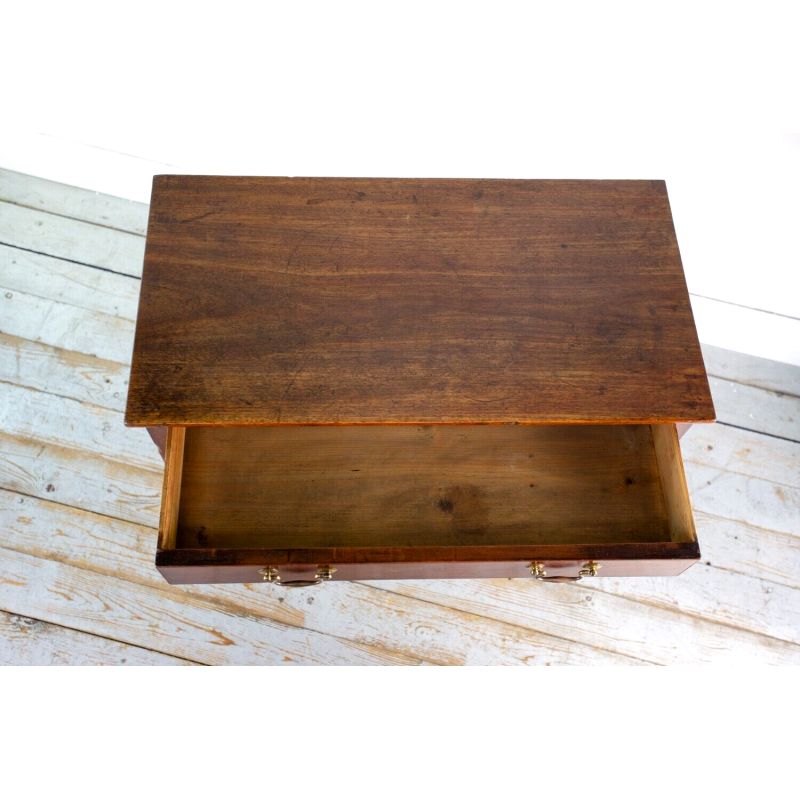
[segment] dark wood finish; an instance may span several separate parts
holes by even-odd
[[[294,179],[161,176],[155,178],[126,422],[149,427],[162,452],[167,425],[165,475],[157,565],[170,582],[248,582],[260,580],[259,568],[274,567],[284,581],[310,581],[321,567],[335,567],[334,580],[397,578],[528,577],[531,561],[544,563],[548,578],[573,579],[588,560],[602,563],[601,576],[677,574],[700,558],[675,426],[713,419],[714,414],[663,182]]]
[[[665,186],[662,181],[545,181],[258,178],[159,176],[155,177],[126,419],[132,425],[363,423],[639,423],[714,420],[714,411],[693,320]]]
[[[335,565],[334,580],[454,579],[473,578],[531,578],[529,566],[532,562],[544,563],[548,576],[576,576],[583,565],[592,559],[602,565],[598,577],[678,575],[700,559],[699,545],[695,541],[596,545],[549,545],[530,546],[429,548],[326,548],[306,551],[286,550],[212,550],[198,549],[158,551],[155,564],[169,583],[247,583],[263,581],[258,569],[268,566],[276,566],[284,579],[311,579],[320,565]]]
[[[151,438],[156,445],[163,460],[165,453],[168,428],[164,426],[159,427],[148,427],[148,432]]]

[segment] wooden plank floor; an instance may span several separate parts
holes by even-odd
[[[168,586],[153,567],[162,463],[146,432],[122,427],[147,215],[147,206],[0,170],[0,664],[708,664],[800,664],[800,369],[709,347],[703,348],[721,425],[693,427],[682,443],[704,560],[678,579],[601,579],[570,585],[518,580],[336,583],[315,589],[286,591],[268,586]]]

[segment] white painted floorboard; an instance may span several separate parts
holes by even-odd
[[[339,583],[286,593],[269,586],[168,586],[153,566],[163,464],[144,430],[125,429],[122,424],[148,206],[0,169],[0,664],[625,664],[800,664],[800,368],[703,345],[720,425],[694,426],[681,442],[704,561],[677,579],[601,579],[574,585],[545,585],[525,580]]]

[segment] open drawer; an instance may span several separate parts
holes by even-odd
[[[417,578],[533,577],[549,580],[575,580],[582,576],[677,575],[700,558],[675,424],[653,425],[465,425],[170,427],[168,435],[157,566],[170,583],[235,583],[268,580],[281,584],[341,580]]]

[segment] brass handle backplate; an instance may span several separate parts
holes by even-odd
[[[603,566],[591,560],[582,566],[584,567],[579,571],[579,577],[587,576],[590,577],[597,577],[598,571]]]
[[[540,562],[534,562],[529,565],[530,572],[533,578],[538,579],[544,578],[547,574],[545,570],[544,565]]]
[[[289,588],[300,588],[318,585],[324,582],[331,580],[336,569],[329,566],[322,566],[317,569],[314,579],[298,580],[285,580],[281,579],[278,569],[274,567],[266,567],[259,570],[259,574],[263,576],[264,581],[272,584]]]
[[[545,582],[577,582],[583,577],[596,577],[602,565],[592,560],[590,560],[583,565],[577,576],[547,576],[544,563],[538,562],[534,562],[529,565],[529,569],[533,578]]]

